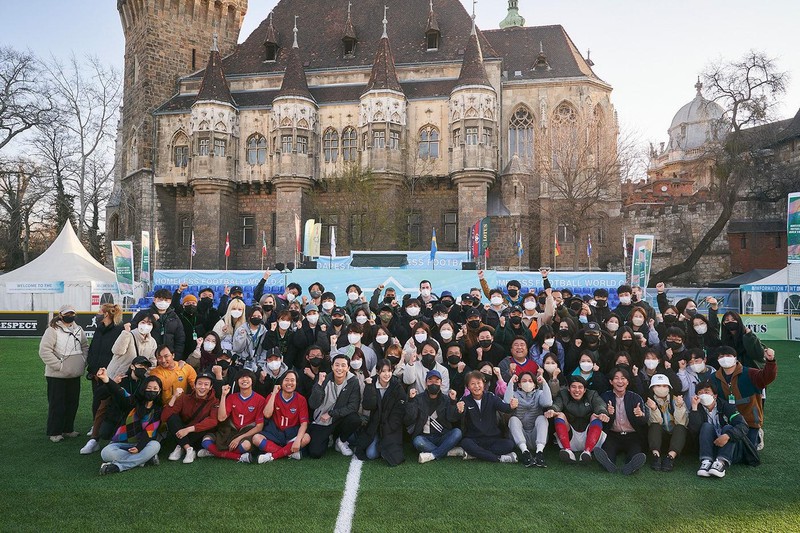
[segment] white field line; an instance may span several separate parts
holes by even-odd
[[[360,481],[361,473],[363,462],[357,458],[353,457],[350,464],[346,480],[345,488],[341,499],[340,508],[335,528],[335,533],[350,533],[352,529],[352,523],[355,511],[357,497]]]

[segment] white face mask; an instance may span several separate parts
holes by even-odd
[[[718,362],[723,369],[733,368],[736,364],[736,358],[732,356],[719,357]]]
[[[414,335],[415,340],[419,343],[425,342],[428,338],[426,333],[418,333]]]
[[[217,343],[208,341],[204,341],[203,343],[203,347],[206,352],[212,352],[215,348]]]
[[[406,312],[409,316],[414,317],[418,316],[420,311],[420,308],[416,306],[410,306],[406,308]]]
[[[352,333],[348,335],[348,342],[352,345],[359,343],[361,339],[361,334]]]
[[[490,300],[492,305],[497,306],[501,305],[503,301],[503,298],[499,296],[493,296]]]
[[[703,406],[708,407],[712,404],[713,404],[715,400],[713,395],[709,394],[700,394],[699,397],[700,402]]]
[[[358,315],[355,319],[355,321],[359,324],[365,324],[368,320],[367,316],[363,315]]]
[[[700,373],[705,371],[706,365],[703,363],[696,363],[690,365],[691,369],[696,373]]]
[[[707,331],[707,325],[703,324],[702,325],[694,326],[694,328],[695,332],[699,335],[704,335]]]
[[[431,295],[431,290],[429,289],[422,289],[421,288],[420,293],[422,296],[427,298],[428,297]]]
[[[446,341],[451,339],[453,336],[453,331],[449,329],[442,329],[444,330],[440,330],[440,334],[442,338],[442,339]]]
[[[388,342],[389,338],[387,335],[377,335],[376,337],[376,341],[380,344],[384,344]]]
[[[362,367],[363,361],[359,359],[360,360],[352,360],[350,364],[351,369],[356,370],[358,370]]]
[[[241,310],[231,310],[230,314],[234,319],[238,319],[239,318],[243,315],[243,311]]]
[[[644,324],[644,318],[640,316],[636,316],[632,318],[632,322],[636,327],[640,326]]]
[[[434,321],[436,325],[439,325],[440,324],[448,318],[445,316],[439,315],[435,315],[434,317]]]
[[[267,365],[268,369],[274,372],[280,369],[281,365],[281,360],[276,360],[278,361],[271,361],[267,362]]]
[[[534,310],[536,307],[536,302],[532,300],[526,300],[523,304],[524,308],[527,310]]]
[[[289,329],[290,325],[291,327],[291,323],[290,321],[282,320],[278,322],[278,324],[279,328],[285,330]]]
[[[606,325],[607,330],[612,333],[616,332],[619,328],[619,324],[615,322],[608,322]]]
[[[160,310],[163,311],[169,308],[170,306],[170,301],[159,300],[155,302],[156,307]]]
[[[553,372],[558,369],[558,365],[550,363],[551,364],[545,364],[544,367],[545,371],[551,374],[551,376]]]
[[[319,320],[319,314],[317,313],[307,314],[306,318],[309,324],[313,326],[314,325],[316,325]]]
[[[544,345],[548,347],[552,347],[553,346],[555,342],[555,338],[548,338],[544,339]]]
[[[657,360],[652,359],[648,359],[644,361],[645,367],[650,370],[654,370],[658,367],[659,361]]]
[[[527,393],[529,393],[533,391],[535,387],[534,383],[530,381],[525,381],[527,382],[522,382],[520,385],[520,389]]]
[[[352,302],[357,301],[359,296],[357,292],[353,291],[352,291],[348,293],[348,300]]]
[[[582,372],[586,372],[587,373],[591,371],[592,371],[594,364],[590,361],[584,361],[580,362],[580,368]]]
[[[138,330],[140,334],[144,335],[149,334],[152,330],[152,324],[142,323],[141,323],[137,326],[137,330]]]
[[[327,300],[322,303],[323,310],[324,308],[326,311],[330,311],[334,306],[334,302],[329,300]]]
[[[669,394],[670,389],[668,386],[664,385],[657,385],[652,388],[655,395],[656,396],[660,398],[666,398]]]
[[[286,294],[286,300],[289,302],[291,302],[295,300],[296,298],[295,294],[290,292]]]
[[[619,301],[621,305],[630,305],[631,303],[631,297],[629,296],[625,296],[627,297],[619,297]]]

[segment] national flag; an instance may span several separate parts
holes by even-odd
[[[295,212],[294,216],[296,236],[296,253],[302,253],[301,234],[301,220],[298,214]]]
[[[197,251],[196,246],[195,236],[193,230],[191,233],[191,256],[193,257],[195,256]]]
[[[554,236],[554,253],[555,257],[559,257],[561,255],[561,251],[557,235],[557,232]]]
[[[262,231],[262,257],[266,259],[267,253],[267,246],[266,242],[265,231]]]
[[[331,226],[330,229],[330,255],[331,259],[337,258],[336,257],[336,243],[335,226]]]
[[[154,248],[157,254],[159,252],[160,248],[158,234],[157,228],[155,229],[154,238]]]
[[[626,232],[624,232],[623,237],[623,248],[624,258],[627,259],[628,257],[628,249]]]
[[[438,249],[437,245],[436,232],[434,227],[432,230],[431,248],[430,251],[430,261],[434,261]]]
[[[524,250],[522,240],[521,231],[518,235],[517,246],[517,253],[518,257],[522,257],[524,252]]]
[[[472,252],[472,258],[477,259],[480,255],[480,234],[481,220],[478,220],[472,227],[472,240],[471,244]]]
[[[589,234],[587,244],[587,257],[591,258],[592,252],[591,236]]]
[[[231,249],[230,247],[229,232],[226,232],[226,239],[224,253],[225,257],[230,257]]]

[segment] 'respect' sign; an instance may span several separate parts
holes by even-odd
[[[0,312],[0,337],[35,337],[42,336],[46,330],[48,323],[48,314],[39,312],[32,313],[20,312]]]

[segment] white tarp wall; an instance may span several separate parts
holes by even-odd
[[[762,297],[764,293],[777,293],[776,314],[785,314],[784,309],[789,308],[791,315],[800,313],[800,280],[800,264],[792,264],[787,267],[763,279],[741,286],[742,295],[741,300],[744,313],[749,314],[763,314]]]

